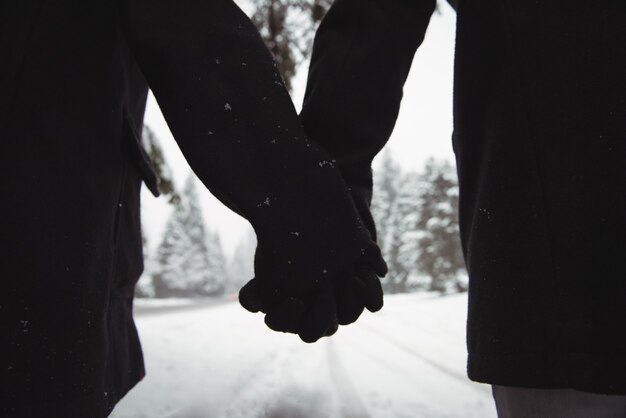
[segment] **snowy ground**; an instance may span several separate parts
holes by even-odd
[[[139,298],[135,299],[134,308],[135,318],[141,318],[148,315],[174,313],[185,311],[199,310],[237,300],[229,295],[221,298],[177,298],[153,299]]]
[[[401,295],[386,298],[386,305],[381,313],[364,315],[356,324],[342,328],[335,336],[312,345],[303,344],[297,337],[274,333],[265,328],[261,316],[248,313],[235,303],[219,304],[192,310],[169,311],[158,315],[138,314],[137,323],[143,344],[148,375],[118,406],[111,417],[118,418],[435,418],[443,417],[486,418],[496,417],[489,387],[470,382],[465,376],[466,353],[464,340],[466,295],[457,295],[442,298],[422,295]]]

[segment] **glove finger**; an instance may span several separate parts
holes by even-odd
[[[335,334],[337,331],[339,327],[339,324],[335,321],[328,329],[325,334],[324,336],[327,337],[329,337]]]
[[[289,298],[277,306],[269,310],[265,317],[265,324],[271,329],[279,332],[298,333],[298,325],[305,310],[305,305],[301,300],[294,298]]]
[[[338,289],[337,296],[337,317],[339,325],[347,325],[356,321],[363,311],[365,306],[365,302],[367,295],[367,287],[363,281],[353,275]]]
[[[304,315],[303,320],[301,321],[298,334],[303,341],[309,343],[313,343],[330,332],[337,326],[336,305],[334,296],[329,289],[320,293],[312,299],[313,301]]]
[[[259,279],[258,277],[252,279],[245,285],[241,289],[239,293],[239,302],[244,308],[252,312],[260,312],[267,313],[270,309],[283,302],[288,297],[285,293],[280,291],[277,287],[271,285],[265,280]]]
[[[388,273],[388,267],[382,255],[380,248],[376,245],[371,245],[366,251],[364,256],[366,264],[370,266],[378,276],[383,277]]]
[[[239,294],[239,304],[247,310],[254,313],[264,310],[264,304],[261,297],[260,292],[259,278],[254,278],[251,280],[240,289]]]
[[[362,280],[366,287],[365,306],[370,312],[375,312],[380,310],[383,306],[383,292],[380,280],[375,272],[368,269],[360,269],[359,274],[359,278]]]

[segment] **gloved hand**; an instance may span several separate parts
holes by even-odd
[[[384,276],[387,272],[387,267],[376,244],[371,242],[358,259],[348,265],[338,275],[327,277],[323,272],[314,281],[315,285],[307,289],[297,288],[298,279],[294,277],[290,286],[282,286],[270,277],[258,276],[252,280],[241,289],[239,299],[243,307],[253,312],[261,311],[266,314],[265,321],[269,328],[277,331],[295,333],[305,342],[314,342],[324,336],[329,336],[335,333],[340,325],[345,325],[356,321],[365,308],[373,312],[380,310],[383,304],[383,291],[378,276]],[[266,266],[258,250],[255,262],[256,272],[262,272]]]

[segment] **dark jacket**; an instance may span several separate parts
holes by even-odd
[[[155,177],[138,141],[149,83],[176,139],[195,172],[211,191],[255,226],[266,269],[256,274],[299,284],[303,278],[332,277],[356,259],[371,240],[359,219],[339,172],[325,153],[304,137],[300,122],[273,62],[252,24],[230,0],[184,0],[163,3],[146,0],[93,1],[1,0],[0,5],[0,204],[0,319],[2,334],[0,345],[0,417],[106,417],[117,401],[144,375],[141,350],[132,318],[133,287],[143,268],[139,214],[139,192],[142,179],[156,193]]]
[[[620,0],[602,2],[580,1],[458,0],[453,145],[456,155],[460,186],[460,221],[463,248],[470,277],[468,332],[469,376],[476,381],[505,385],[544,388],[572,388],[595,392],[626,394],[626,126],[626,28],[626,3]],[[362,212],[366,212],[371,193],[370,159],[383,147],[393,128],[412,57],[422,41],[436,0],[337,0],[322,24],[316,38],[302,117],[306,131],[334,157],[349,183]]]

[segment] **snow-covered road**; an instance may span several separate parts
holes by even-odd
[[[118,406],[111,417],[118,418],[435,418],[443,417],[491,418],[496,416],[489,387],[470,382],[465,375],[466,356],[464,339],[466,294],[440,298],[426,295],[387,296],[385,309],[376,315],[366,314],[355,324],[341,328],[336,336],[311,345],[304,344],[296,336],[273,333],[265,328],[261,315],[250,314],[234,303],[193,310],[170,311],[157,315],[138,315],[137,322],[144,349],[148,376]]]

